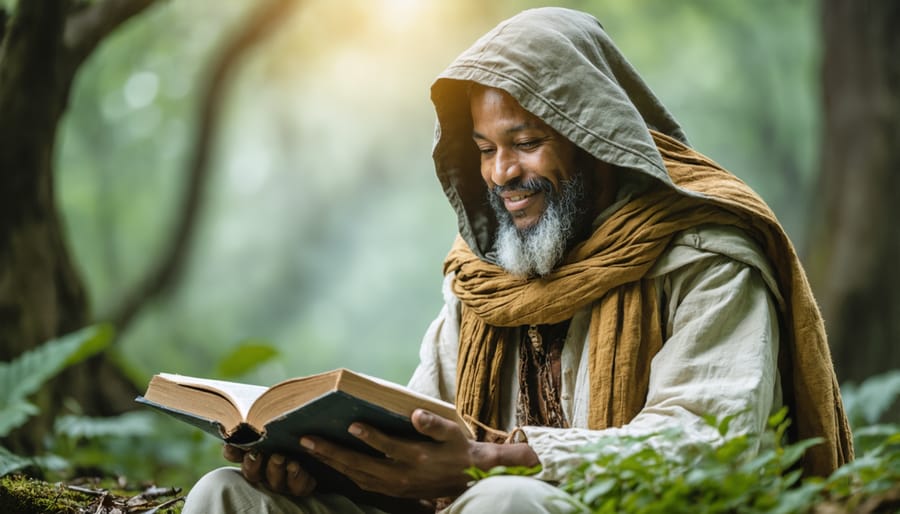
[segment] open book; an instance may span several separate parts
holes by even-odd
[[[391,435],[422,439],[412,426],[410,416],[417,407],[455,421],[468,432],[467,426],[460,418],[452,404],[420,394],[398,384],[344,369],[337,370],[304,377],[290,379],[268,387],[164,373],[157,374],[151,380],[145,394],[135,401],[155,407],[192,424],[232,444],[246,448],[259,445],[261,450],[284,451],[284,446],[269,442],[288,436],[294,453],[301,435],[318,435],[359,447],[360,442],[345,432],[354,420],[369,424]]]
[[[389,511],[396,510],[368,493],[360,493],[349,480],[302,451],[298,440],[305,435],[320,436],[353,449],[373,455],[381,454],[346,432],[353,421],[365,423],[393,436],[421,440],[428,439],[414,429],[410,417],[415,408],[421,408],[456,422],[471,436],[471,432],[452,404],[417,393],[403,386],[345,369],[337,370],[288,380],[267,387],[163,373],[155,375],[151,380],[144,395],[137,398],[137,402],[148,405],[195,426],[229,443],[246,449],[254,448],[266,453],[280,453],[297,459],[317,480],[320,490],[330,490],[365,501]]]

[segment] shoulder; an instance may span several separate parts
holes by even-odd
[[[734,267],[750,267],[758,272],[768,288],[775,296],[778,302],[783,303],[777,287],[776,276],[771,263],[758,244],[743,231],[733,226],[717,225],[702,225],[678,233],[648,273],[648,278],[662,278],[687,269],[701,271],[707,267],[720,263],[729,263]]]

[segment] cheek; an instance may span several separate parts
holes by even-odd
[[[480,165],[480,169],[481,177],[488,187],[488,188],[492,188],[493,184],[491,180],[491,169],[488,163],[482,160]]]
[[[571,171],[556,155],[550,154],[550,155],[535,156],[535,157],[522,165],[530,174],[539,176],[550,181],[553,184],[554,188],[558,190],[562,182],[570,178]]]

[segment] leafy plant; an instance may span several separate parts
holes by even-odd
[[[770,419],[766,437],[769,447],[756,455],[750,451],[757,436],[744,434],[725,438],[721,445],[694,445],[676,456],[664,454],[657,447],[675,445],[680,437],[679,431],[673,430],[642,437],[608,437],[585,449],[586,461],[569,475],[561,487],[571,495],[573,504],[582,511],[600,513],[639,512],[653,513],[738,512],[796,512],[798,505],[805,504],[821,490],[821,484],[811,484],[795,488],[801,472],[789,470],[809,447],[819,442],[811,440],[786,447],[779,445],[788,426],[785,409]],[[727,435],[731,418],[707,420],[723,437]]]
[[[38,390],[44,383],[63,369],[77,363],[106,348],[113,339],[113,330],[110,325],[103,324],[88,327],[47,342],[38,347],[23,354],[12,361],[0,363],[0,437],[4,437],[23,424],[32,416],[38,412],[38,408],[28,400],[29,396]],[[16,456],[0,446],[0,476],[22,468],[33,463],[32,459]]]
[[[168,484],[190,484],[196,480],[198,472],[222,465],[221,443],[195,428],[148,410],[142,409],[111,417],[92,417],[76,415],[61,416],[56,419],[53,438],[48,440],[45,448],[46,454],[29,461],[58,478],[75,475],[138,477]],[[216,364],[214,377],[228,379],[239,379],[277,356],[277,350],[260,340],[246,340]],[[138,381],[143,382],[147,379],[141,376]]]
[[[847,415],[853,429],[853,436],[856,453],[867,458],[861,458],[854,466],[867,466],[872,456],[890,450],[891,446],[888,442],[892,435],[900,433],[900,424],[896,409],[892,411],[891,407],[900,404],[900,370],[893,371],[870,377],[859,384],[848,383],[841,386],[841,392]],[[884,423],[886,417],[895,423]],[[894,443],[894,454],[900,452]],[[900,459],[900,455],[894,455],[895,459]],[[858,472],[865,472],[861,468]]]
[[[866,436],[873,442],[867,451],[826,478],[801,478],[801,471],[794,466],[808,448],[820,442],[817,438],[786,445],[782,443],[789,422],[785,408],[768,420],[768,428],[762,436],[762,451],[753,451],[757,435],[730,435],[730,419],[705,418],[723,436],[720,444],[694,444],[675,454],[659,449],[678,444],[681,436],[677,429],[639,437],[606,437],[584,448],[584,462],[569,473],[559,487],[569,495],[565,499],[573,511],[598,514],[629,513],[652,514],[708,513],[781,514],[809,512],[814,505],[826,502],[845,505],[847,509],[854,509],[861,501],[900,492],[900,426],[881,425]],[[537,470],[496,468],[487,472],[470,469],[470,475],[476,479],[505,474],[530,474]]]
[[[171,476],[166,476],[170,471],[188,469],[199,462],[205,462],[216,456],[221,461],[221,449],[206,438],[195,438],[188,427],[146,410],[128,412],[114,417],[63,416],[56,420],[53,437],[46,449],[48,453],[39,459],[38,464],[46,471],[54,471],[59,478],[70,476],[137,477],[143,480],[152,479],[174,483]]]

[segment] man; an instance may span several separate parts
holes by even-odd
[[[437,175],[459,219],[459,236],[444,265],[444,308],[423,339],[420,364],[410,382],[412,388],[452,402],[478,428],[479,440],[469,440],[454,423],[420,410],[413,414],[413,425],[434,442],[401,441],[370,427],[354,424],[350,432],[386,455],[385,460],[364,456],[308,436],[298,442],[312,455],[342,472],[366,490],[414,499],[452,501],[446,512],[544,512],[564,495],[553,486],[579,459],[578,449],[604,435],[639,435],[676,427],[684,434],[673,453],[694,443],[716,442],[720,435],[703,421],[702,415],[735,416],[732,426],[738,433],[761,433],[770,414],[787,404],[794,420],[794,437],[823,437],[826,442],[810,450],[802,462],[807,473],[826,474],[852,457],[852,448],[820,317],[793,249],[769,208],[743,183],[689,147],[679,125],[646,86],[591,16],[563,8],[530,9],[499,25],[462,54],[437,80],[431,89],[439,126],[433,154]],[[315,478],[282,456],[247,455],[227,446],[226,457],[242,464],[242,473],[221,469],[206,476],[191,492],[184,512],[378,512],[340,495],[316,493]],[[463,470],[471,466],[487,469],[500,465],[541,466],[536,477],[495,477],[468,486]]]

